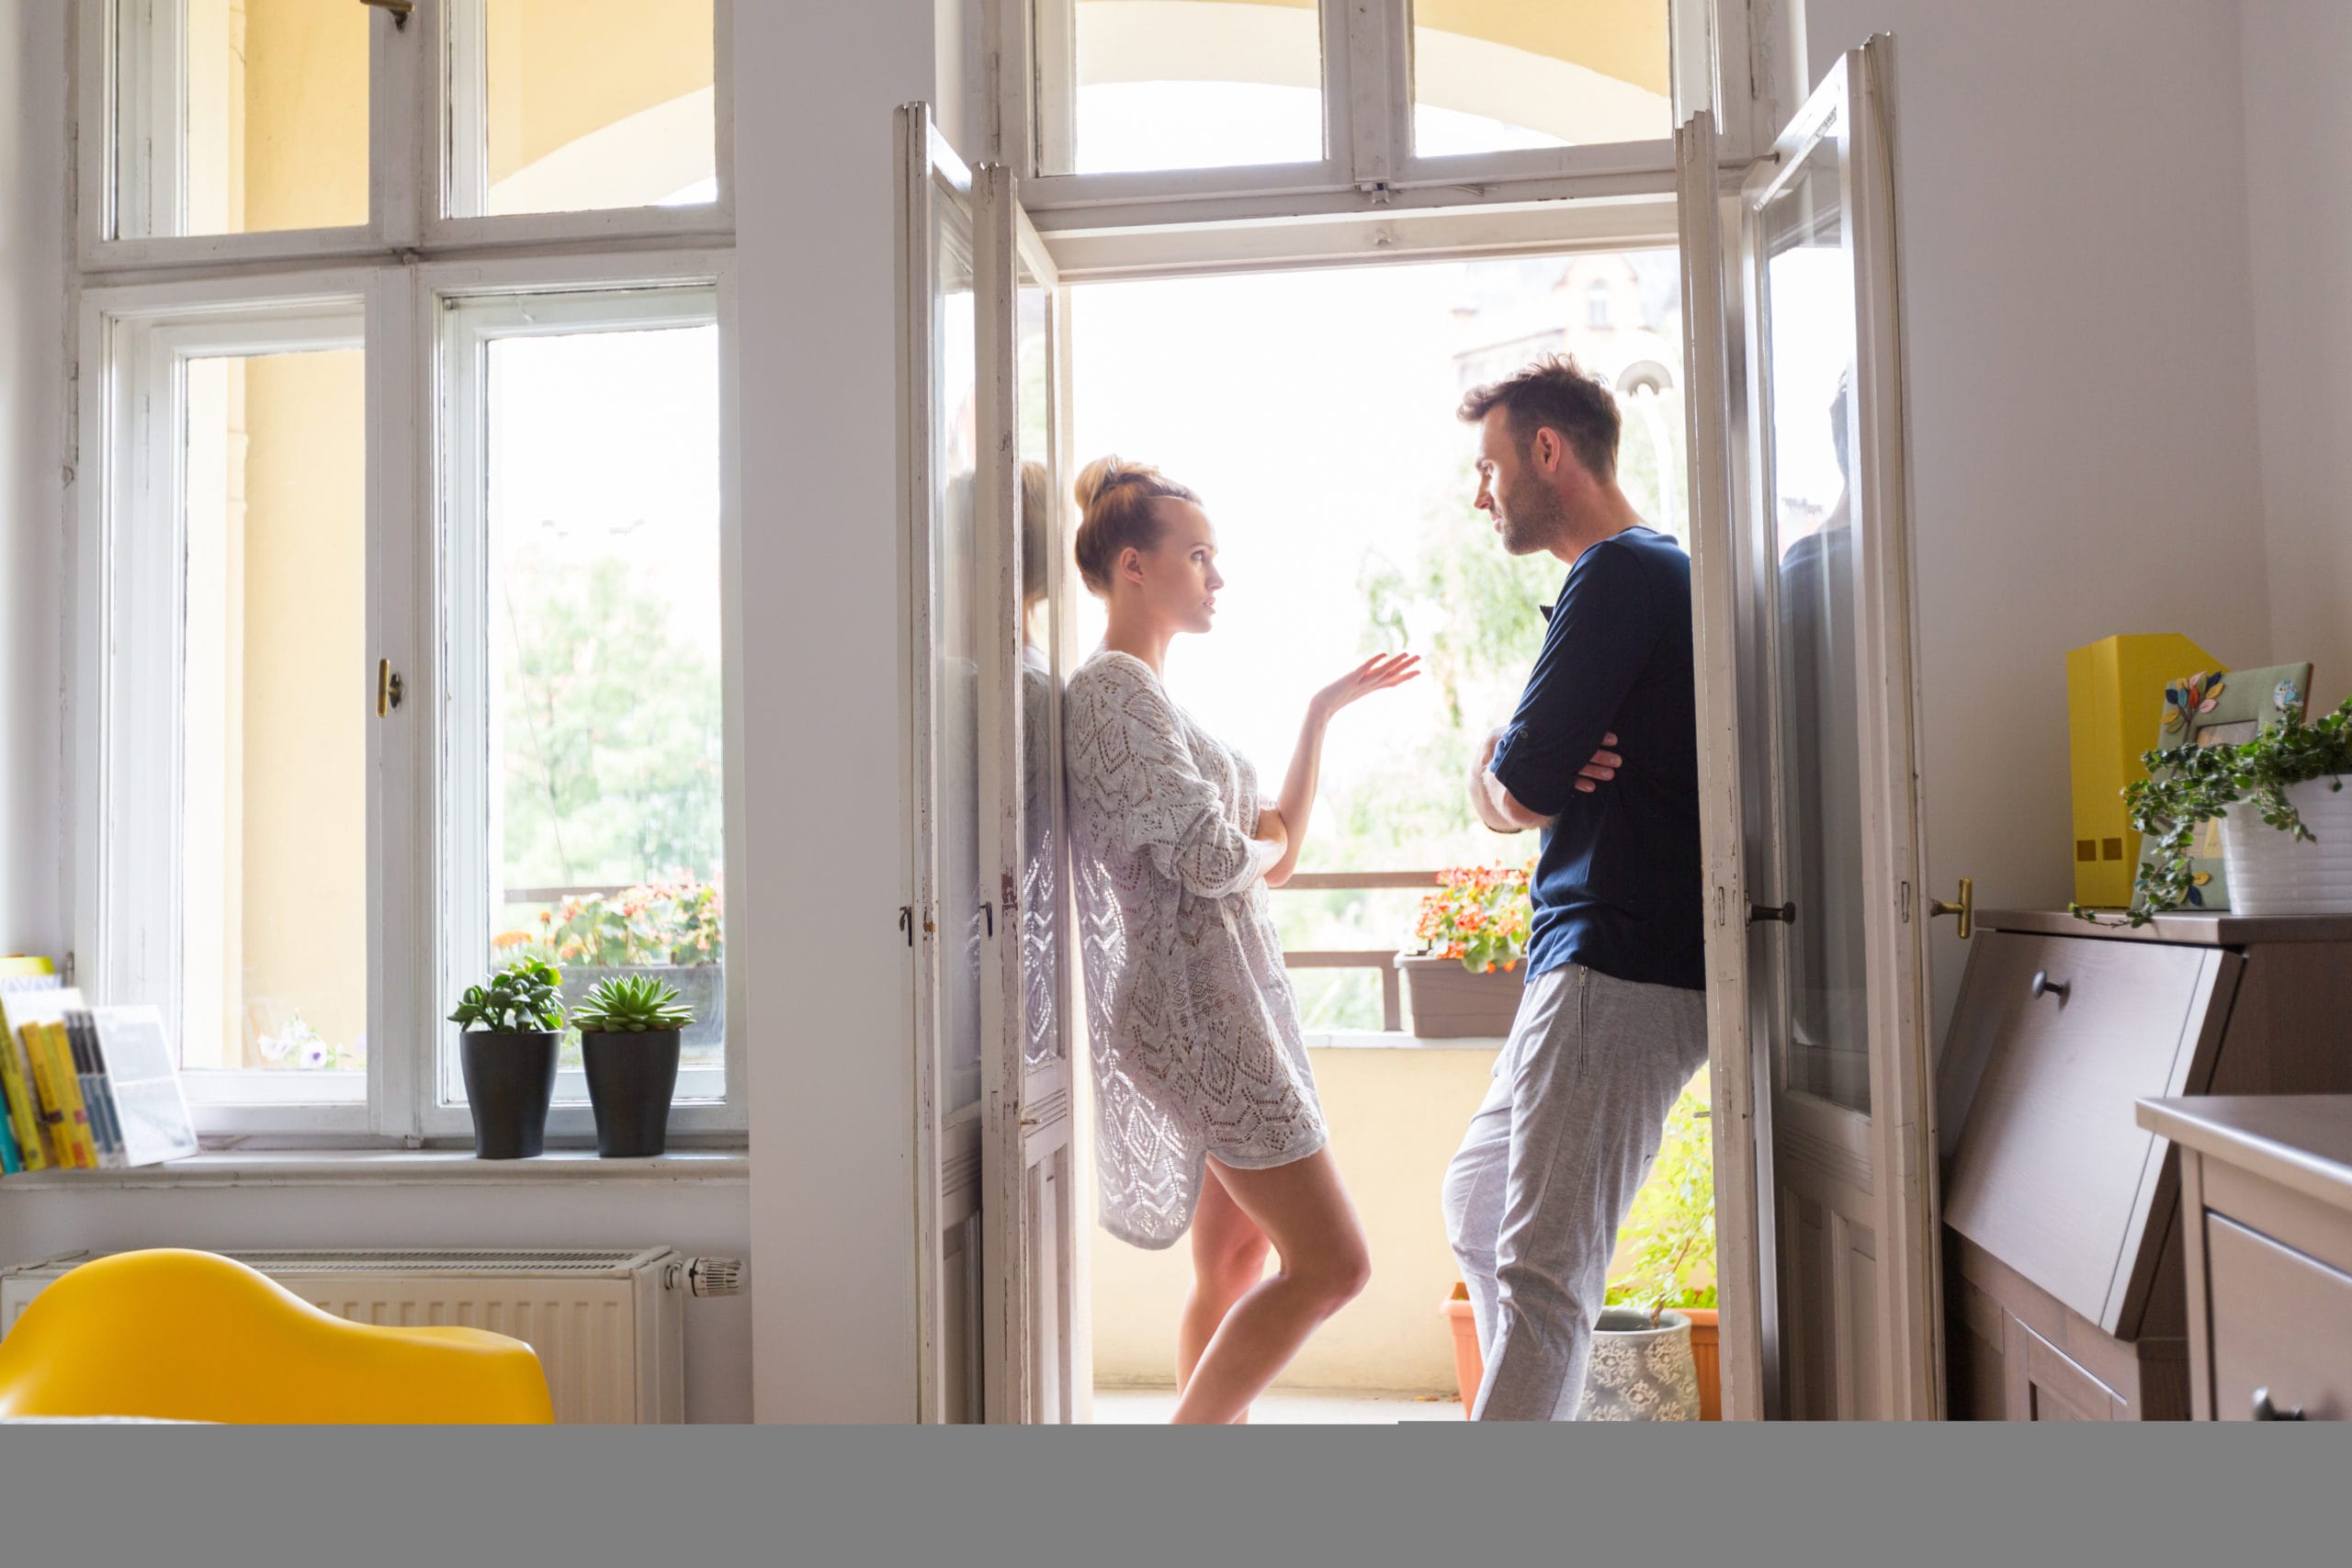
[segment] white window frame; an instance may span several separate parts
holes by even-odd
[[[179,9],[166,0],[74,0],[75,106],[69,126],[77,252],[84,273],[273,262],[312,262],[466,246],[665,240],[681,244],[731,242],[733,233],[732,39],[735,0],[713,0],[716,200],[708,204],[461,218],[449,130],[480,122],[466,93],[451,91],[452,73],[477,58],[469,29],[452,25],[450,8],[481,0],[417,0],[404,20],[389,8],[369,6],[368,220],[355,226],[198,236],[151,233],[156,205],[180,201],[180,179],[156,180],[153,164],[166,156],[176,172],[186,152],[174,138],[154,134],[182,111]],[[151,6],[149,30],[124,29],[122,21]],[[357,6],[362,0],[316,0]]]
[[[74,0],[70,116],[76,265],[68,280],[78,344],[67,372],[69,839],[74,894],[72,978],[99,998],[145,988],[157,977],[133,966],[141,938],[168,939],[140,908],[177,909],[176,896],[153,904],[158,883],[114,823],[154,804],[114,761],[133,726],[177,716],[178,691],[135,680],[111,647],[128,607],[157,598],[174,607],[183,577],[136,578],[155,525],[132,483],[163,453],[179,472],[172,400],[158,413],[139,355],[204,348],[243,355],[333,342],[366,352],[368,663],[352,700],[372,704],[378,659],[402,674],[402,708],[369,724],[368,824],[369,985],[368,1096],[322,1100],[299,1071],[243,1073],[233,1095],[192,1107],[204,1136],[313,1146],[463,1141],[471,1127],[464,1104],[443,1097],[443,1054],[452,1041],[444,964],[469,965],[453,951],[440,886],[446,735],[431,724],[446,691],[438,589],[445,580],[441,299],[489,293],[562,294],[696,283],[715,291],[719,342],[722,671],[728,883],[743,886],[741,622],[733,262],[732,0],[714,0],[717,201],[698,206],[449,219],[442,0],[418,0],[403,28],[389,10],[370,9],[368,223],[349,228],[203,236],[117,234],[116,206],[152,200],[143,168],[116,190],[122,9],[149,0]],[[741,1145],[748,1128],[749,1066],[741,968],[729,975],[724,1100],[677,1100],[669,1124],[679,1145]],[[551,1143],[582,1142],[594,1130],[588,1106],[558,1104],[548,1122]],[[132,64],[175,48],[175,29],[130,39]],[[739,950],[737,916],[728,913],[727,944]],[[167,980],[177,1006],[176,939]]]
[[[488,689],[486,613],[467,567],[487,545],[484,357],[487,344],[496,339],[711,324],[718,327],[722,387],[732,331],[735,283],[732,253],[706,251],[558,262],[539,259],[435,265],[419,271],[421,355],[435,370],[418,412],[440,457],[429,555],[417,560],[421,579],[436,585],[418,612],[426,624],[432,678],[418,684],[439,694],[436,711],[461,714]],[[425,1003],[478,982],[492,932],[480,896],[492,877],[483,852],[457,824],[484,816],[493,784],[473,726],[447,722],[429,738],[431,786],[417,793],[411,826],[437,867],[436,940],[424,950],[438,956]],[[744,841],[738,774],[741,692],[735,642],[740,626],[740,513],[734,487],[734,431],[722,389],[719,441],[723,722],[726,732],[725,886],[743,886]],[[682,1067],[669,1125],[678,1134],[745,1130],[743,1033],[732,1021],[724,1038],[723,1077],[706,1068]],[[457,1026],[437,1021],[437,1044],[413,1089],[418,1129],[427,1137],[459,1136],[471,1126],[456,1071]],[[582,1074],[561,1071],[547,1128],[556,1137],[594,1133]],[[726,980],[729,1021],[746,1016],[745,975],[740,964],[729,964]]]
[[[1057,9],[1041,28],[1034,19],[1049,0],[984,0],[989,10],[985,71],[992,112],[989,158],[1015,169],[1024,208],[1043,232],[1311,216],[1565,197],[1672,194],[1676,176],[1673,136],[1636,141],[1429,157],[1412,149],[1411,0],[1322,0],[1326,158],[1319,163],[1126,173],[1040,174],[1040,125],[1058,117],[1040,82],[1068,70],[1069,40],[1056,37]],[[1765,26],[1781,0],[1672,0],[1673,119],[1678,124],[1699,107],[1739,107],[1726,117],[1724,163],[1745,162],[1757,125],[1770,126],[1770,105],[1758,105],[1751,53],[1751,9]]]

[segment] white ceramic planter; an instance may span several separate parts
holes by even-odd
[[[1585,1420],[1701,1420],[1701,1406],[1690,1319],[1680,1312],[1666,1311],[1653,1328],[1647,1312],[1613,1307],[1603,1310],[1592,1340],[1587,1384],[1578,1418]]]
[[[2289,786],[2285,793],[2314,839],[2301,841],[2263,822],[2256,805],[2244,801],[2226,809],[2221,829],[2231,913],[2248,916],[2352,913],[2352,776],[2339,775]]]

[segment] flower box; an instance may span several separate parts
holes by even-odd
[[[1509,1034],[1524,990],[1523,964],[1508,971],[1473,974],[1457,959],[1400,953],[1395,962],[1403,977],[1407,1030],[1419,1038],[1503,1038]]]

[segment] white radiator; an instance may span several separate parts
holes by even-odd
[[[740,1264],[731,1259],[685,1258],[667,1247],[633,1251],[497,1250],[274,1250],[223,1253],[275,1279],[301,1298],[346,1320],[380,1325],[473,1326],[524,1339],[539,1357],[559,1423],[682,1423],[684,1415],[684,1297],[733,1293],[740,1289]],[[0,1271],[0,1336],[12,1329],[26,1306],[43,1288],[94,1254],[71,1253]]]

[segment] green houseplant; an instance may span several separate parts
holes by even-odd
[[[581,1034],[582,1060],[597,1131],[600,1157],[647,1157],[663,1153],[667,1118],[677,1079],[682,1031],[695,1021],[692,1010],[681,1004],[677,988],[652,975],[623,974],[603,979],[573,1010],[572,1019]]]
[[[469,987],[447,1021],[461,1025],[460,1064],[475,1133],[477,1157],[490,1159],[533,1157],[542,1153],[545,1126],[557,1073],[559,1039],[563,1024],[560,971],[541,961],[528,958],[498,969],[481,985]]]
[[[1422,944],[1420,951],[1400,953],[1395,963],[1404,976],[1412,1032],[1425,1038],[1501,1036],[1508,1032],[1524,988],[1524,966],[1532,912],[1530,898],[1532,863],[1521,866],[1496,865],[1450,868],[1439,874],[1437,889],[1423,897],[1414,932]]]
[[[2352,908],[2352,796],[2344,793],[2344,775],[2352,773],[2352,699],[2312,724],[2289,707],[2274,725],[2243,744],[2187,745],[2149,751],[2143,758],[2151,775],[2126,787],[2129,820],[2155,842],[2135,878],[2135,899],[2120,921],[2138,928],[2162,913],[2203,907],[2203,875],[2195,867],[2197,840],[2206,822],[2220,820],[2236,909],[2247,914],[2328,912]],[[2328,834],[2314,833],[2305,815],[2325,817]],[[2077,918],[2097,921],[2096,912],[2070,904]],[[2283,842],[2256,829],[2259,824],[2286,836]]]

